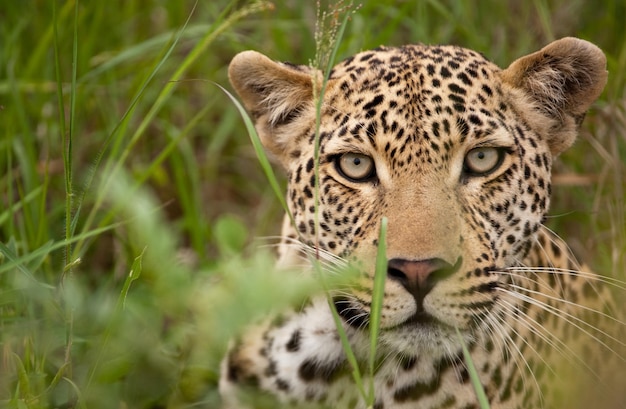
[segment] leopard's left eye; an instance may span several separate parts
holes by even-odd
[[[481,147],[470,150],[466,155],[464,163],[464,171],[468,174],[478,176],[485,175],[493,171],[501,165],[505,154],[504,150],[493,147]]]
[[[375,169],[374,160],[369,156],[359,153],[345,153],[339,156],[338,156],[335,163],[336,167],[340,174],[350,180],[357,182],[362,182],[371,179],[375,174]]]

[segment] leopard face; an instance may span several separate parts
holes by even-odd
[[[257,54],[244,54],[231,65],[231,79],[254,115],[264,143],[285,167],[289,177],[287,200],[296,226],[286,233],[307,244],[359,262],[364,274],[350,296],[336,298],[336,308],[349,324],[359,327],[367,323],[381,218],[388,218],[387,243],[388,272],[381,321],[384,346],[408,353],[419,345],[436,345],[450,338],[452,327],[468,330],[482,323],[482,317],[492,311],[501,286],[507,284],[509,277],[496,272],[520,264],[527,254],[549,205],[551,164],[554,157],[573,142],[579,118],[602,89],[606,78],[603,55],[581,41],[565,39],[502,70],[476,52],[458,47],[416,45],[362,52],[337,65],[330,74],[323,97],[317,141],[314,96],[321,75],[306,68],[272,63]]]
[[[289,217],[285,219],[280,263],[289,264],[299,257],[298,248],[288,244],[294,240],[357,264],[362,274],[349,290],[334,294],[334,305],[345,325],[357,334],[368,326],[374,281],[374,272],[382,219],[387,220],[386,241],[387,275],[384,287],[379,346],[381,356],[397,356],[409,361],[423,354],[437,360],[455,356],[461,345],[455,329],[469,342],[490,337],[521,304],[519,297],[510,297],[510,286],[515,284],[507,271],[536,256],[537,236],[550,203],[550,175],[553,159],[574,142],[579,124],[591,103],[597,98],[606,83],[605,57],[597,47],[578,39],[566,37],[501,69],[477,52],[454,46],[411,45],[395,48],[383,47],[352,56],[331,69],[326,82],[322,73],[307,67],[273,62],[259,53],[248,51],[237,55],[230,66],[230,80],[254,119],[263,144],[287,172]]]

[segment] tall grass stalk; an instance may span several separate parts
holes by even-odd
[[[62,149],[65,189],[65,265],[62,272],[61,281],[65,285],[67,274],[71,276],[74,263],[72,259],[72,247],[71,243],[72,231],[71,226],[74,194],[72,180],[72,141],[75,131],[76,101],[76,87],[78,52],[78,19],[79,1],[76,0],[74,6],[74,24],[72,48],[72,63],[70,95],[69,129],[66,128],[61,66],[60,68],[60,58],[58,28],[58,23],[56,9],[56,2],[53,3],[53,34],[55,68],[57,84],[57,92]],[[64,358],[64,363],[59,370],[55,378],[62,376],[72,380],[72,350],[73,340],[74,312],[70,305],[65,305],[66,343]]]
[[[318,0],[317,5],[317,15],[315,33],[315,43],[316,47],[315,60],[311,65],[313,75],[312,80],[314,101],[316,110],[315,125],[314,152],[313,151],[315,185],[314,190],[314,225],[316,240],[319,236],[319,187],[320,183],[319,172],[319,157],[320,131],[323,100],[328,80],[350,15],[352,11],[352,1],[345,7],[342,1],[335,3],[328,12],[321,10],[321,6]],[[318,72],[322,71],[322,82],[319,84]],[[343,19],[339,23],[339,18],[343,13]]]
[[[295,226],[295,221],[285,200],[284,194],[263,147],[262,143],[252,120],[243,106],[230,92],[218,84],[214,84],[225,93],[239,112],[241,116],[252,144],[257,158],[272,189],[283,209],[290,219],[291,223]]]
[[[388,221],[386,217],[383,217],[380,223],[380,228],[378,240],[378,249],[376,259],[374,280],[372,292],[372,299],[370,311],[369,325],[370,335],[370,346],[368,367],[370,380],[370,387],[367,404],[373,407],[375,399],[374,379],[378,340],[382,310],[384,293],[384,288],[387,275],[387,231]]]
[[[334,4],[328,12],[321,10],[321,4],[317,2],[317,14],[315,34],[316,53],[314,62],[310,64],[313,72],[312,82],[314,93],[315,109],[316,107],[314,148],[313,152],[315,185],[314,192],[314,232],[317,239],[319,235],[319,208],[320,176],[319,172],[320,132],[324,95],[333,65],[350,16],[353,10],[351,0],[346,6],[341,1]],[[368,407],[374,404],[374,395],[373,376],[370,376],[370,387],[368,392],[365,388],[359,364],[343,325],[343,321],[336,310],[332,297],[328,294],[328,303],[348,362],[352,368],[352,375],[356,386]],[[373,358],[371,358],[370,375],[373,375]],[[322,80],[319,84],[318,72],[322,71]],[[371,350],[371,355],[375,354],[375,344]],[[377,325],[372,332],[377,333]],[[343,15],[341,22],[338,18]]]
[[[489,409],[490,407],[488,400],[481,381],[472,359],[471,355],[468,349],[465,341],[458,328],[455,328],[456,333],[459,340],[462,346],[462,350],[464,358],[471,382],[479,404],[481,409]]]

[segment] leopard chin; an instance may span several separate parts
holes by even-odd
[[[402,356],[427,356],[438,359],[440,358],[456,356],[461,352],[463,343],[471,343],[473,338],[469,333],[461,332],[458,334],[454,328],[440,322],[433,318],[429,318],[427,323],[416,323],[412,320],[394,328],[382,330],[379,335],[377,347],[379,354],[385,354],[389,353]]]

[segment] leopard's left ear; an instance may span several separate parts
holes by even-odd
[[[535,53],[519,58],[500,74],[504,82],[526,94],[532,105],[547,121],[548,142],[553,155],[557,155],[573,144],[580,124],[591,104],[599,97],[607,82],[606,57],[598,47],[591,43],[580,39],[568,37],[553,42]]]

